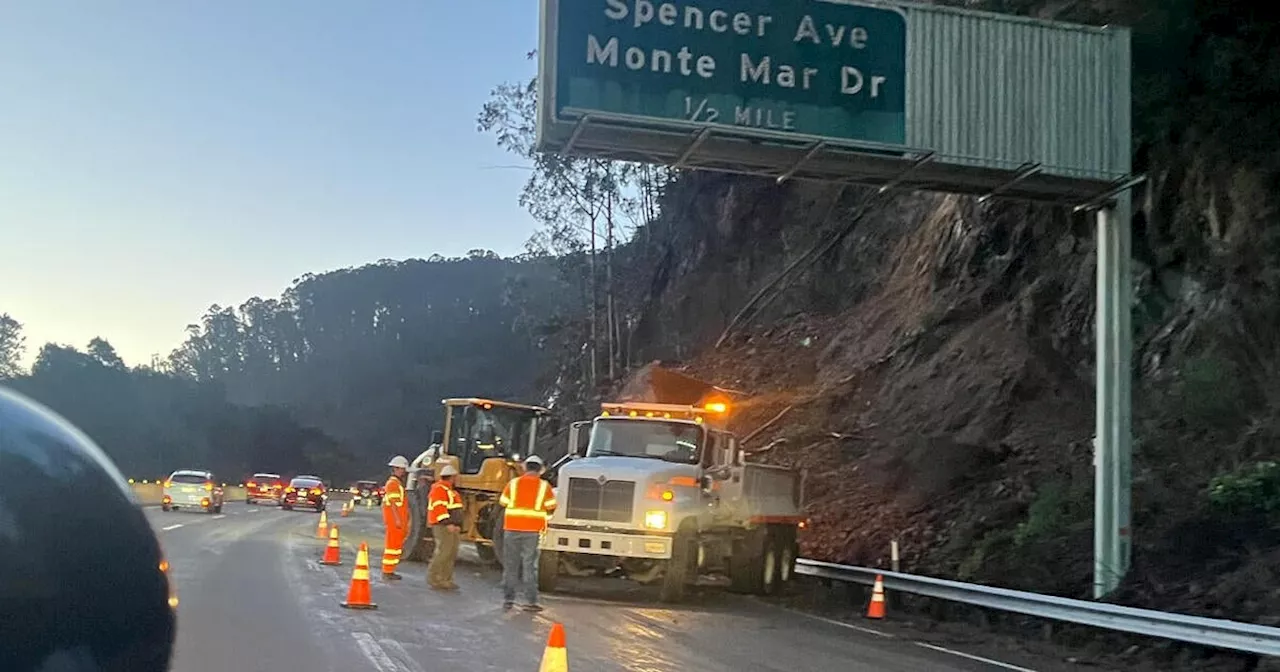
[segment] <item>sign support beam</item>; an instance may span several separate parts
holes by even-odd
[[[1131,559],[1131,505],[1132,414],[1131,408],[1132,354],[1131,304],[1132,292],[1130,194],[1124,192],[1114,203],[1096,211],[1097,248],[1096,369],[1095,416],[1096,428],[1094,464],[1095,469],[1094,571],[1093,592],[1095,600],[1104,597],[1115,590],[1129,570]]]

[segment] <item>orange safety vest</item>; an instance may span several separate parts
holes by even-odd
[[[547,481],[534,474],[526,474],[510,481],[504,489],[499,500],[500,504],[506,508],[504,519],[504,530],[522,532],[541,532],[545,530],[550,513],[555,510],[557,504],[553,490]]]
[[[432,484],[428,499],[428,525],[435,525],[441,522],[455,510],[463,507],[460,497],[455,489],[441,479]]]
[[[395,526],[406,528],[409,522],[409,512],[406,506],[405,490],[400,480],[393,475],[387,481],[382,502],[384,525],[389,528]]]

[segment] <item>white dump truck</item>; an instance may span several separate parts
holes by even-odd
[[[680,601],[688,585],[723,585],[740,592],[771,594],[780,591],[792,578],[797,550],[797,529],[804,526],[802,473],[790,468],[747,463],[734,435],[722,429],[728,413],[727,402],[710,402],[695,406],[648,403],[603,403],[601,415],[591,421],[574,423],[570,431],[570,459],[559,463],[554,476],[559,506],[551,517],[541,545],[539,583],[542,590],[554,590],[560,576],[596,576],[624,578],[646,584],[659,582],[662,601]]]

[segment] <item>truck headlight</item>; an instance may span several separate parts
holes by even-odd
[[[644,522],[646,528],[658,530],[664,530],[667,526],[667,512],[660,510],[646,511]]]

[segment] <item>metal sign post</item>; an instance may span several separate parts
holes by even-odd
[[[1131,315],[1132,289],[1130,202],[1128,194],[1122,194],[1114,206],[1101,208],[1096,213],[1097,240],[1096,395],[1094,575],[1093,596],[1100,598],[1112,592],[1127,573],[1131,559],[1131,522],[1130,518],[1132,423],[1131,403],[1132,351]]]

